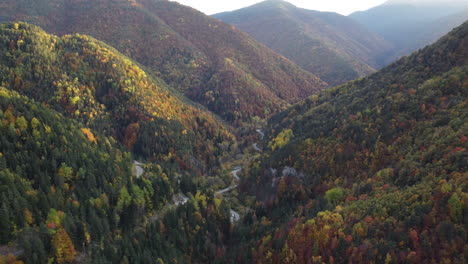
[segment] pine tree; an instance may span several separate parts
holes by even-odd
[[[10,222],[9,211],[6,205],[4,203],[0,209],[0,243],[5,243],[9,242],[11,230],[11,226]]]

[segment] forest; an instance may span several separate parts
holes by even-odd
[[[467,22],[436,43],[400,60],[375,74],[323,92],[310,98],[271,118],[267,127],[265,140],[266,152],[248,166],[240,190],[256,198],[256,210],[243,221],[248,223],[246,237],[253,237],[249,258],[256,263],[343,263],[347,260],[351,263],[464,263],[466,259],[468,196],[466,167],[468,142],[467,136],[467,103],[468,79],[467,50],[468,24]]]
[[[168,1],[118,1],[116,10],[135,12],[145,9],[160,30],[185,41],[171,39],[205,60],[205,66],[196,66],[199,61],[171,61],[180,53],[174,52],[168,63],[177,69],[185,62],[212,73],[208,82],[192,86],[178,82],[159,72],[164,67],[153,64],[161,58],[150,58],[145,62],[132,51],[108,45],[92,34],[52,34],[38,26],[24,22],[0,23],[0,264],[43,263],[344,263],[465,263],[468,258],[468,175],[466,168],[468,157],[468,21],[436,42],[372,74],[335,87],[325,88],[327,84],[242,33],[191,9]],[[41,0],[34,4],[38,14],[46,14],[54,3],[59,10],[64,3],[87,6],[90,2],[55,0],[48,3]],[[29,0],[7,1],[0,6],[12,10],[23,10]],[[179,73],[194,82],[207,72]],[[189,25],[202,25],[194,35],[188,33]],[[200,88],[210,100],[196,99]],[[108,7],[108,0],[98,0],[97,7]],[[105,28],[107,15],[95,24]],[[221,39],[208,41],[211,33]],[[248,62],[260,57],[260,65]],[[298,85],[307,88],[287,90]],[[0,21],[7,13],[0,10]],[[91,17],[96,10],[83,13]],[[286,75],[285,83],[277,83]]]
[[[246,33],[200,12],[171,1],[151,0],[130,1],[126,0],[88,0],[82,1],[60,0],[3,0],[0,9],[0,22],[23,21],[40,26],[46,31],[60,36],[79,32],[93,37],[115,47],[118,51],[144,66],[148,73],[157,77],[192,100],[201,104],[235,126],[247,126],[280,111],[319,90],[327,87],[327,83],[256,41]]]

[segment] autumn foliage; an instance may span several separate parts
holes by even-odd
[[[52,239],[52,243],[55,253],[56,260],[58,264],[67,263],[72,263],[75,257],[76,253],[76,251],[72,242],[69,236],[65,230],[64,228],[59,228],[57,232],[55,234]]]

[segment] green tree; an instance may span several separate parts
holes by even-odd
[[[64,179],[65,181],[69,181],[72,180],[73,176],[73,170],[70,166],[69,168],[66,163],[61,163],[61,165],[58,171],[58,175]]]
[[[4,203],[0,209],[0,243],[5,243],[9,242],[11,230],[11,226],[9,214],[9,211],[6,205]]]
[[[462,213],[463,207],[461,202],[457,193],[453,193],[453,194],[448,201],[449,213],[453,220],[459,222],[462,220]]]
[[[23,116],[19,117],[16,121],[16,124],[21,131],[23,132],[27,130],[28,126],[28,121],[23,117],[25,116]]]
[[[337,188],[333,188],[327,191],[326,190],[325,196],[326,200],[333,205],[336,205],[339,201],[343,199],[345,195],[343,188],[339,187],[335,187]]]

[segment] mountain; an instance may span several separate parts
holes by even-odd
[[[87,126],[117,139],[137,156],[146,160],[169,161],[183,169],[190,169],[203,174],[219,165],[219,159],[234,141],[229,127],[209,112],[199,107],[172,90],[162,80],[150,76],[137,65],[111,47],[88,36],[76,34],[59,37],[48,34],[38,27],[22,23],[1,24],[0,31],[0,82],[3,86],[44,104],[70,118],[75,119]]]
[[[151,77],[137,65],[111,47],[89,36],[77,34],[60,37],[48,34],[36,26],[24,23],[5,23],[0,26],[0,263],[153,263],[156,259],[161,263],[179,262],[184,263],[194,259],[200,263],[224,248],[225,240],[217,235],[230,228],[229,203],[214,198],[212,190],[196,180],[198,174],[220,174],[220,159],[233,150],[234,138],[227,126],[213,115],[167,87],[163,81]],[[187,201],[177,204],[176,197],[184,197]],[[145,164],[134,162],[135,157],[142,158]],[[209,246],[202,247],[201,239]]]
[[[131,170],[133,162],[132,155],[114,139],[98,132],[75,120],[69,118],[45,105],[0,86],[0,263],[116,263],[128,261],[132,263],[150,263],[156,259],[169,263],[175,260],[185,264],[188,259],[203,259],[213,253],[195,246],[195,241],[214,242],[221,250],[224,241],[214,235],[229,226],[229,209],[225,203],[207,196],[202,188],[197,189],[192,177],[181,175],[166,164],[144,165],[144,174],[138,177]],[[154,216],[169,206],[174,194],[183,190],[189,197],[189,203],[169,212],[167,216],[154,220]],[[200,221],[193,221],[195,213]],[[155,244],[144,243],[147,239]]]
[[[260,44],[246,34],[202,13],[174,2],[159,0],[116,0],[81,1],[65,0],[36,0],[6,0],[0,4],[0,21],[24,21],[41,26],[48,32],[60,35],[78,33],[90,35],[113,46],[119,51],[133,59],[148,69],[149,73],[158,77],[193,100],[200,103],[230,122],[236,123],[251,122],[256,117],[263,118],[325,87],[325,83],[315,76],[303,70],[295,64]]]
[[[216,18],[233,25],[248,33],[256,39],[295,62],[303,68],[316,75],[331,85],[337,85],[373,73],[379,66],[379,55],[390,49],[390,45],[379,36],[347,17],[335,13],[314,11],[299,8],[285,1],[279,0],[268,0],[252,6],[234,11],[212,15]]]
[[[388,1],[381,5],[365,11],[361,11],[350,14],[349,17],[354,19],[374,32],[379,34],[394,46],[394,50],[389,55],[384,62],[388,64],[400,56],[408,54],[420,48],[433,42],[464,22],[468,19],[468,3],[461,1],[417,1],[404,0],[400,1]]]
[[[466,160],[468,156],[468,103],[468,22],[466,22],[432,45],[401,59],[373,75],[321,92],[272,117],[265,131],[264,152],[245,169],[240,189],[244,192],[243,198],[255,207],[245,218],[238,243],[246,246],[240,246],[239,253],[250,249],[250,258],[256,263],[308,263],[313,262],[348,263],[439,263],[444,262],[463,263],[466,258],[467,185]],[[245,237],[249,237],[255,242],[247,243]]]

